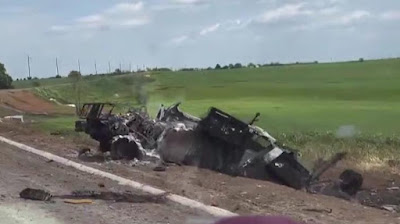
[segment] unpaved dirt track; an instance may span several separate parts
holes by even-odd
[[[97,200],[92,204],[73,205],[64,203],[63,199],[55,199],[54,203],[26,200],[19,198],[19,192],[26,187],[44,189],[56,195],[69,194],[75,190],[92,190],[101,191],[124,192],[129,191],[133,194],[143,194],[140,192],[136,192],[130,188],[121,186],[114,182],[106,179],[100,178],[66,167],[4,144],[0,144],[0,223],[9,224],[23,224],[27,223],[34,224],[54,224],[91,223],[110,223],[117,224],[136,223],[140,224],[167,223],[189,223],[194,220],[208,218],[207,215],[170,202],[154,203],[131,203]],[[104,187],[99,187],[98,184],[104,184]]]
[[[60,136],[51,136],[32,130],[29,125],[3,122],[0,126],[0,135],[7,137],[26,144],[101,170],[150,185],[197,200],[209,205],[213,205],[230,210],[237,213],[242,214],[285,215],[308,224],[320,223],[333,224],[341,223],[346,224],[362,224],[367,223],[376,224],[380,223],[391,224],[400,224],[399,215],[384,211],[363,206],[355,202],[349,202],[331,197],[319,195],[313,195],[268,182],[243,178],[236,178],[206,170],[190,167],[169,166],[166,172],[154,172],[150,166],[133,166],[117,162],[106,162],[97,160],[89,162],[77,158],[77,150],[85,146],[94,149],[96,145],[88,141],[83,142]],[[384,174],[378,173],[374,177],[382,177],[378,179],[371,179],[366,174],[367,182],[374,180],[382,181],[392,176],[388,173]],[[306,211],[310,209],[319,209],[328,210],[332,209],[332,213]]]
[[[74,110],[73,108],[61,106],[45,100],[35,95],[32,91],[28,90],[23,90],[18,89],[14,90],[0,90],[0,107],[2,107],[18,113],[41,114],[51,114],[55,113],[62,114],[71,114]]]

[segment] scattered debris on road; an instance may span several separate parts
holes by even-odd
[[[74,191],[71,195],[67,195],[59,196],[57,196],[61,198],[78,199],[89,199],[102,200],[118,202],[137,203],[164,203],[166,200],[166,195],[154,195],[140,194],[136,194],[128,192],[118,193],[120,192],[105,192],[82,190],[84,191]]]
[[[14,115],[10,116],[6,116],[2,119],[11,120],[16,120],[22,122],[20,123],[24,123],[24,120],[23,115]]]
[[[91,151],[90,148],[85,147],[85,148],[80,149],[78,152],[78,156],[80,156],[87,153]]]
[[[329,214],[332,213],[333,210],[331,209],[320,209],[312,208],[306,209],[308,208],[302,210],[305,211],[314,212],[321,213],[325,213]]]
[[[56,136],[61,135],[61,132],[59,131],[54,131],[49,133],[51,134],[49,135],[53,135]]]
[[[36,200],[43,201],[50,201],[52,197],[53,196],[49,193],[43,190],[39,189],[37,189],[27,188],[20,192],[20,197],[24,199]]]
[[[381,208],[390,212],[397,212],[398,209],[399,211],[399,206],[393,205],[384,205],[382,206],[381,207]]]
[[[64,200],[65,203],[72,204],[92,204],[93,202],[93,200],[87,199],[68,199]]]
[[[160,165],[158,165],[154,167],[153,170],[154,171],[161,172],[166,171],[166,166]]]
[[[74,204],[84,204],[91,203],[95,200],[103,200],[116,202],[139,203],[162,203],[166,202],[166,195],[154,195],[140,194],[136,194],[129,192],[125,192],[121,193],[117,192],[93,191],[89,190],[79,190],[71,192],[71,194],[67,195],[53,195],[44,190],[27,188],[20,192],[20,197],[24,199],[43,201],[49,201],[53,199],[63,199],[64,202]]]

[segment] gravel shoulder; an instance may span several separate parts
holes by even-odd
[[[0,144],[0,187],[1,191],[0,200],[0,222],[10,224],[23,224],[27,223],[34,224],[38,223],[49,224],[98,223],[113,223],[117,224],[136,223],[141,224],[166,223],[189,223],[195,220],[212,218],[207,215],[170,202],[161,202],[157,203],[151,202],[120,202],[113,200],[93,200],[93,204],[70,204],[64,203],[65,199],[55,198],[53,202],[32,201],[19,198],[19,192],[27,187],[46,190],[54,195],[69,195],[72,191],[81,190],[121,193],[128,193],[136,197],[142,197],[143,193],[135,191],[128,187],[121,186],[110,180],[83,173],[69,167],[65,167],[61,165],[4,144]]]

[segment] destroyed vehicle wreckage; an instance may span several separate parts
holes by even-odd
[[[252,124],[259,118],[259,112],[248,124],[212,106],[207,115],[201,119],[190,115],[179,110],[179,102],[167,108],[161,107],[157,114],[156,119],[152,119],[144,108],[129,110],[126,114],[118,115],[112,113],[114,105],[106,103],[92,103],[84,104],[80,112],[80,120],[75,123],[76,131],[83,131],[99,142],[99,147],[102,152],[110,151],[112,159],[142,159],[151,152],[158,155],[161,161],[185,165],[196,166],[235,176],[240,176],[271,181],[297,189],[308,188],[323,172],[334,164],[338,159],[312,173],[299,162],[295,151],[278,143],[275,138],[259,127]],[[361,187],[362,179],[355,184],[355,188]],[[351,187],[353,195],[354,187],[340,186],[343,190]],[[350,183],[354,185],[353,181],[342,181],[342,183]],[[348,179],[353,179],[351,175]],[[107,112],[106,108],[110,108]]]

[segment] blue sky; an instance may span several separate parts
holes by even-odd
[[[367,58],[400,57],[400,1],[396,0],[210,0],[153,0],[131,1],[109,0],[0,0],[0,26],[2,30],[0,37],[0,60],[14,78],[26,77],[28,72],[26,62],[28,53],[32,58],[32,75],[40,77],[55,76],[55,57],[59,59],[60,73],[65,76],[69,71],[78,67],[77,60],[81,62],[82,74],[94,73],[94,62],[97,61],[98,72],[107,72],[109,60],[113,71],[121,63],[123,69],[134,68],[145,66],[172,67],[176,68],[196,66],[206,67],[213,66],[217,63],[224,64],[240,62],[246,64],[250,62],[258,63],[277,62],[350,60],[362,57]]]

